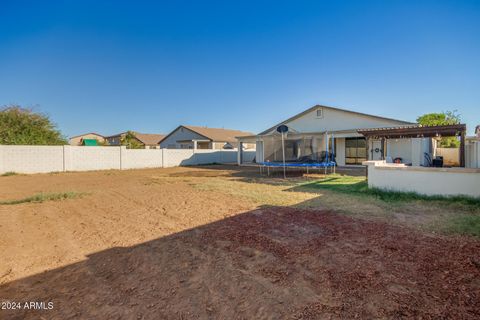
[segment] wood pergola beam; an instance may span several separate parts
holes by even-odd
[[[375,138],[412,138],[433,137],[460,136],[466,132],[466,124],[458,124],[456,125],[434,126],[419,126],[397,127],[389,128],[367,129],[362,129],[356,131],[366,137]]]

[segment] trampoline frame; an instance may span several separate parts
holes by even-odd
[[[286,129],[279,130],[282,126],[277,127],[277,132],[281,132],[282,136],[282,146],[283,162],[258,162],[260,170],[260,174],[263,175],[263,168],[267,167],[267,175],[270,176],[270,168],[278,167],[283,168],[284,179],[286,176],[286,168],[291,167],[302,168],[306,168],[307,174],[309,174],[309,168],[316,168],[320,170],[320,168],[324,168],[324,174],[327,175],[327,168],[330,167],[332,173],[335,173],[336,163],[334,160],[335,148],[334,140],[335,138],[334,133],[329,137],[328,131],[324,133],[326,138],[325,141],[326,158],[321,162],[285,162],[284,133],[288,131],[288,127],[283,125]],[[330,140],[331,138],[332,152],[330,154]]]
[[[327,175],[327,168],[332,168],[330,173],[335,173],[336,169],[336,162],[332,161],[328,162],[306,163],[291,163],[269,162],[260,162],[258,163],[260,170],[260,174],[263,175],[263,169],[266,168],[268,177],[270,174],[270,168],[277,168],[275,167],[285,168],[285,169],[290,167],[295,168],[306,168],[306,173],[309,174],[309,168],[316,168],[319,170],[324,167],[324,174]]]

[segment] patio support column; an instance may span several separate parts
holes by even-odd
[[[465,167],[465,131],[463,131],[461,132],[460,149],[460,167]]]
[[[366,159],[367,161],[370,160],[369,157],[369,144],[370,140],[369,137],[366,137]],[[368,182],[368,164],[366,167],[366,179]]]
[[[381,156],[382,156],[381,160],[385,160],[385,154],[386,140],[387,139],[383,138],[381,140]]]
[[[194,143],[193,148],[195,151],[197,148],[197,141],[195,140],[193,140],[193,145]]]
[[[238,165],[241,165],[243,162],[243,142],[239,142],[237,152],[237,159]]]

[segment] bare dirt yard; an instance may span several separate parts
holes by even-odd
[[[471,230],[465,221],[477,221],[480,209],[472,204],[422,200],[388,201],[378,198],[316,185],[321,176],[292,177],[286,181],[278,178],[260,177],[255,169],[223,166],[5,176],[0,178],[0,319],[374,319],[480,319],[480,239],[462,231]],[[44,302],[34,306],[24,302]]]

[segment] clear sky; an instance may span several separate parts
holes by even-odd
[[[458,109],[471,135],[475,125],[480,123],[480,1],[222,1],[111,1],[30,1],[0,0],[0,105],[15,103],[48,113],[67,136],[92,131],[108,135],[127,130],[151,133],[166,133],[181,124],[230,128],[258,132],[315,104],[324,104],[377,115],[413,121],[422,113]]]

